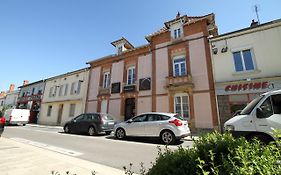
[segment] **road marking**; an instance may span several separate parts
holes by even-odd
[[[64,154],[71,156],[74,156],[75,157],[83,155],[83,153],[78,152],[71,150],[63,148],[50,145],[43,143],[33,141],[21,138],[20,138],[14,137],[16,138],[9,138],[15,141],[27,144],[41,148],[47,149],[52,151]]]

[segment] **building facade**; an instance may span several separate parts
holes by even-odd
[[[4,106],[7,108],[16,108],[18,95],[19,95],[19,90],[15,90],[15,85],[13,84],[11,84],[8,91],[6,93]]]
[[[108,56],[88,62],[91,66],[90,75],[89,90],[87,102],[87,112],[99,112],[110,113],[119,121],[127,120],[137,114],[150,111],[167,112],[173,112],[178,113],[188,120],[193,129],[198,128],[214,129],[218,128],[218,123],[215,96],[210,50],[208,42],[208,37],[217,34],[217,29],[214,18],[214,14],[210,14],[205,16],[192,17],[178,14],[175,19],[164,23],[164,27],[160,30],[146,37],[148,44],[136,48],[124,38],[111,43],[116,49],[116,54]]]
[[[220,35],[209,40],[212,50],[213,69],[215,80],[215,84],[220,118],[222,125],[227,119],[231,118],[236,111],[242,109],[253,99],[262,93],[272,90],[280,89],[281,87],[281,38],[281,21],[280,19],[260,25],[253,21],[250,27],[229,33]]]
[[[38,121],[39,124],[56,125],[64,125],[68,121],[80,114],[85,112],[85,107],[87,92],[88,84],[89,68],[85,68],[75,71],[71,72],[61,75],[50,78],[45,80],[45,88],[41,105],[41,110],[40,115]]]
[[[30,111],[29,123],[37,123],[37,119],[39,115],[40,111],[41,103],[45,86],[45,82],[44,80],[40,80],[40,81],[29,83],[19,87],[20,89],[19,96],[17,100],[17,108],[24,109],[29,109]]]

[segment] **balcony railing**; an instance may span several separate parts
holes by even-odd
[[[191,75],[183,75],[185,76],[181,76],[173,77],[175,76],[166,77],[166,88],[170,89],[183,88],[187,87],[191,87],[195,86],[193,84]]]

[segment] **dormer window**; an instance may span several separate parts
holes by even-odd
[[[123,52],[123,48],[124,47],[120,46],[119,45],[117,53],[120,54]]]
[[[174,39],[180,38],[181,36],[181,29],[179,28],[177,29],[175,29],[174,32]]]
[[[126,39],[122,37],[122,38],[118,40],[111,43],[116,49],[118,55],[127,50],[133,49],[135,47],[130,43],[126,40]]]

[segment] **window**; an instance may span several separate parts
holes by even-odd
[[[51,104],[50,106],[49,104],[47,112],[47,116],[51,116],[52,108]]]
[[[79,94],[81,90],[81,86],[82,82],[83,81],[79,80],[77,88],[77,94]]]
[[[102,100],[101,103],[101,113],[107,113],[107,104],[108,104],[107,100]]]
[[[52,97],[53,95],[53,87],[51,87],[49,93],[49,97]]]
[[[235,52],[233,54],[234,61],[235,67],[236,72],[249,71],[256,69],[254,67],[254,66],[251,50],[249,49],[247,50],[246,50]]]
[[[70,104],[69,118],[70,117],[74,117],[75,113],[75,110],[76,104]]]
[[[34,95],[35,89],[36,88],[32,88],[32,94],[30,95]]]
[[[103,88],[109,88],[110,84],[110,72],[105,72],[103,78]]]
[[[262,104],[260,107],[262,111],[263,115],[263,118],[266,118],[271,116],[272,114],[273,116],[273,109],[271,103],[271,99],[269,96]]]
[[[161,121],[162,119],[163,118],[159,115],[153,114],[148,114],[147,117],[147,121]]]
[[[128,85],[135,84],[135,67],[129,67],[127,71],[127,83]]]
[[[134,123],[135,122],[141,122],[145,121],[146,117],[146,115],[140,115],[142,116],[138,116],[132,119]]]
[[[174,32],[174,39],[180,38],[181,36],[181,29],[179,28],[177,29],[175,29]]]
[[[118,54],[121,54],[123,50],[121,45],[120,47],[119,45],[118,50]]]
[[[67,95],[68,89],[68,84],[65,84],[64,95],[65,97]]]
[[[70,94],[72,95],[77,93],[77,90],[75,90],[76,84],[78,83],[74,82],[71,84],[71,89]]]
[[[281,95],[279,94],[277,95],[273,95],[272,97],[272,101],[274,114],[281,114]]]
[[[62,92],[63,92],[64,85],[61,85],[59,89],[59,96],[62,96]]]
[[[187,119],[189,119],[189,111],[188,96],[186,95],[179,95],[174,97],[175,105],[174,103],[175,107],[174,105],[175,108],[175,112],[180,115],[186,120]]]
[[[178,58],[175,58],[173,61],[174,72],[174,76],[182,76],[187,74],[186,69],[186,59],[182,57]]]

